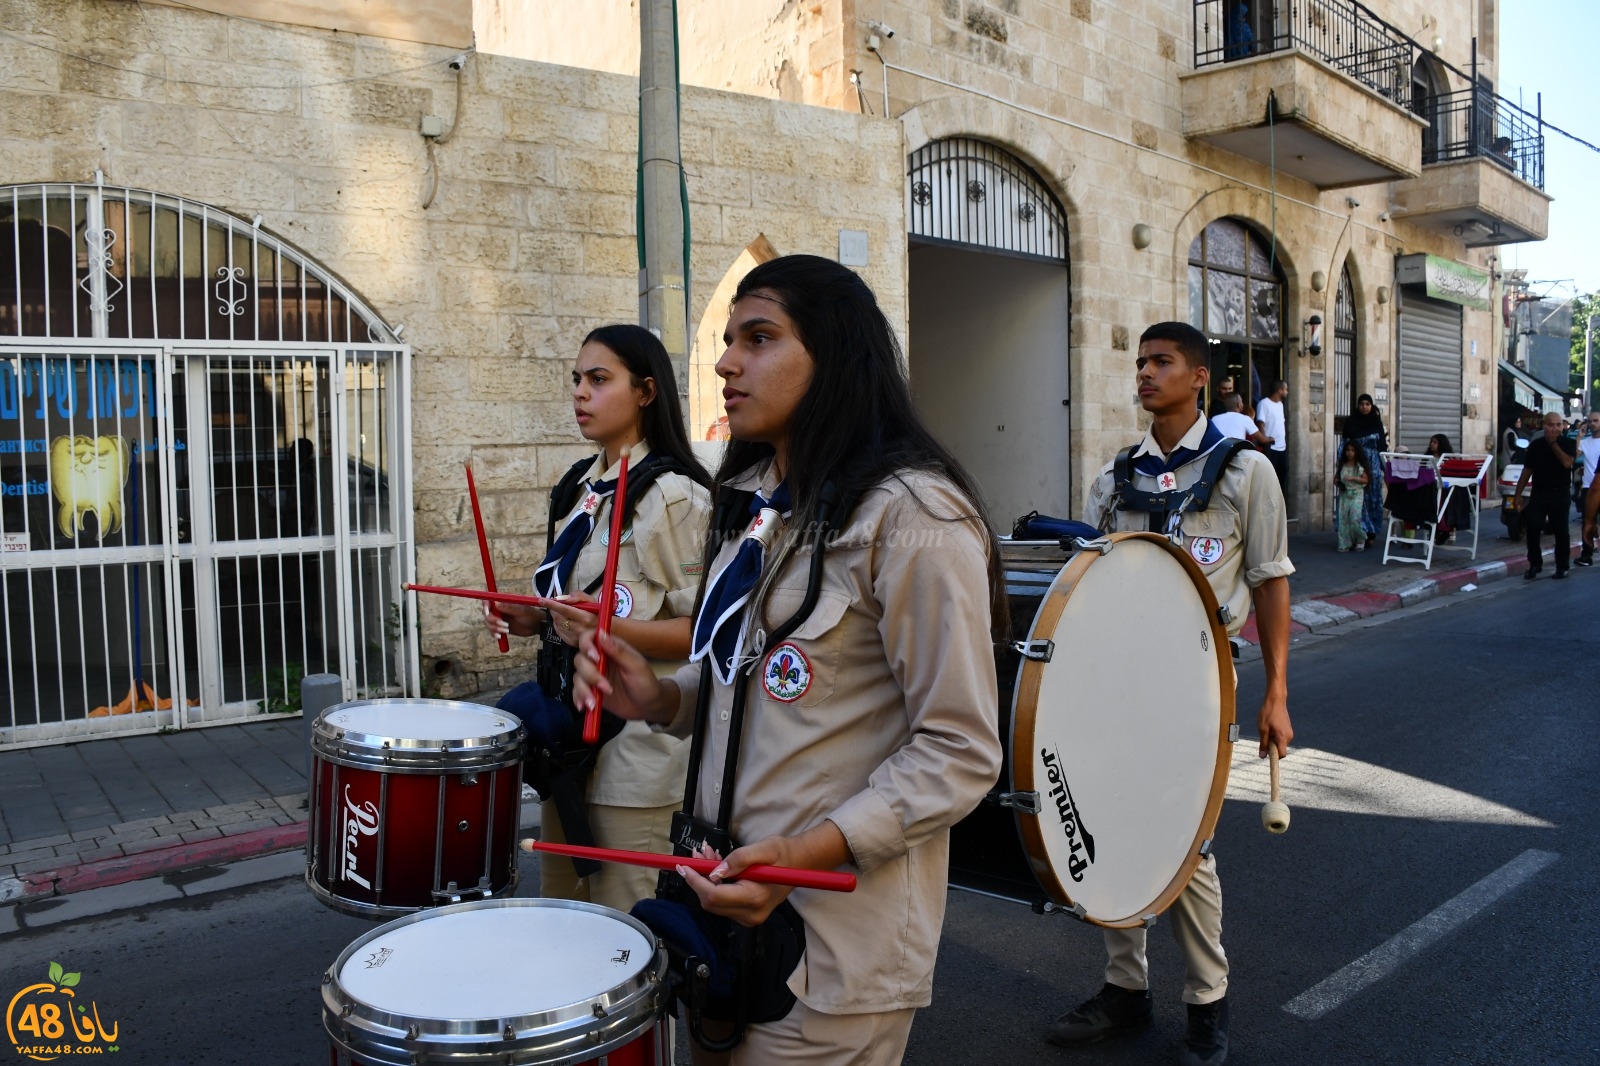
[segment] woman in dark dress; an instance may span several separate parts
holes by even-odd
[[[1349,415],[1344,425],[1344,438],[1358,445],[1369,475],[1361,521],[1367,544],[1371,544],[1383,527],[1383,486],[1381,453],[1388,449],[1388,437],[1371,395],[1363,393],[1358,398],[1356,411]]]

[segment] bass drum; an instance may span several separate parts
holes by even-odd
[[[1038,909],[1063,908],[1091,923],[1109,927],[1138,927],[1166,909],[1187,884],[1209,845],[1225,794],[1235,728],[1234,680],[1228,640],[1214,594],[1199,567],[1164,536],[1122,532],[1068,557],[1024,559],[1040,550],[1006,547],[1006,578],[1014,641],[997,652],[1002,738],[1007,742],[1001,787],[951,831],[951,886],[1032,904]]]

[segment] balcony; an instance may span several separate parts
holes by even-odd
[[[1423,140],[1422,175],[1395,183],[1391,192],[1391,215],[1461,239],[1469,248],[1541,240],[1547,236],[1550,197],[1544,194],[1544,137],[1541,116],[1528,113],[1481,86],[1430,98],[1422,109],[1431,123]]]
[[[1418,46],[1363,6],[1350,0],[1303,0],[1285,5],[1233,0],[1194,0],[1194,71],[1181,77],[1184,135],[1210,143],[1326,189],[1416,177],[1421,171],[1421,143],[1427,121],[1411,112],[1411,72]]]

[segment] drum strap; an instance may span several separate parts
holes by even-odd
[[[1186,488],[1160,491],[1146,491],[1134,487],[1132,479],[1136,446],[1129,446],[1118,453],[1113,465],[1116,510],[1144,512],[1148,515],[1147,529],[1172,536],[1183,513],[1207,510],[1213,492],[1227,466],[1239,452],[1254,447],[1247,441],[1236,438],[1229,438],[1212,447],[1204,456],[1204,464],[1200,477]]]

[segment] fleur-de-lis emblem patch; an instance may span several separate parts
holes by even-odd
[[[811,666],[803,652],[794,644],[785,642],[772,650],[767,657],[762,674],[763,685],[771,697],[782,702],[792,702],[803,696],[810,686],[812,678]]]

